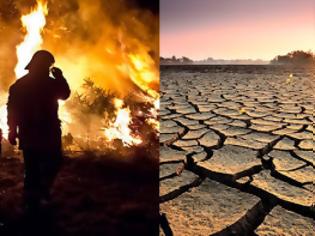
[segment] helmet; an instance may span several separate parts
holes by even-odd
[[[29,70],[34,66],[41,68],[41,67],[45,67],[49,68],[55,61],[54,57],[49,51],[43,50],[38,50],[32,57],[32,58],[28,64],[25,68],[25,69]]]

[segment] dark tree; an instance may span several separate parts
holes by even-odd
[[[315,65],[315,55],[311,52],[306,52],[299,50],[297,51],[293,51],[285,55],[280,55],[274,58],[271,62],[271,64],[282,65],[293,65],[304,66]]]
[[[180,58],[176,58],[176,56],[171,56],[173,57],[169,58],[160,57],[160,64],[163,65],[163,64],[166,65],[175,65],[188,64],[192,64],[195,62],[189,58],[184,56]]]

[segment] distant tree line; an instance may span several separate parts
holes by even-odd
[[[293,65],[304,66],[315,65],[315,54],[310,51],[308,52],[297,50],[298,51],[293,51],[285,55],[281,55],[277,56],[270,62],[271,64],[280,65]]]
[[[169,64],[173,65],[180,64],[193,64],[194,61],[187,57],[176,58],[176,56],[171,56],[173,57],[169,58],[160,57],[160,63],[163,64]]]
[[[176,58],[176,56],[169,57],[171,58],[160,57],[160,64],[163,65],[188,65],[192,64],[201,65],[248,65],[254,64],[252,65],[264,65],[269,63],[269,61],[260,60],[260,59],[255,60],[251,59],[227,59],[229,60],[223,59],[214,59],[210,57],[206,59],[202,60],[195,60],[195,61],[187,57],[183,56],[180,58]]]
[[[269,61],[257,60],[248,59],[242,60],[238,59],[232,60],[214,59],[210,57],[208,59],[196,61],[184,56],[177,58],[175,55],[169,58],[165,57],[160,57],[160,65],[172,65],[207,64],[221,64],[219,65],[228,64],[267,64]],[[270,61],[270,64],[277,65],[281,65],[304,66],[315,66],[315,54],[310,51],[307,52],[300,50],[290,52],[285,55],[277,55],[274,59]]]

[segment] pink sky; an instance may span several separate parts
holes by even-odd
[[[212,14],[210,9],[208,16],[206,13],[198,18],[198,12],[189,10],[182,15],[185,10],[184,5],[179,11],[174,11],[173,14],[166,14],[167,20],[163,20],[163,2],[168,0],[161,0],[161,31],[160,35],[161,39],[161,56],[169,57],[173,55],[180,56],[187,56],[193,59],[204,59],[208,57],[228,59],[260,59],[269,60],[280,54],[285,54],[293,50],[311,50],[315,53],[315,1],[302,0],[302,1],[291,1],[300,3],[300,5],[294,5],[287,4],[283,6],[281,4],[277,5],[278,9],[273,9],[268,11],[261,5],[255,6],[251,9],[245,9],[238,5],[237,7],[226,6],[226,11],[223,4],[220,7],[223,17],[218,13]],[[212,2],[216,1],[207,0],[213,4],[208,8],[213,9],[217,6]],[[255,14],[255,7],[260,7],[259,12]],[[184,0],[182,4],[190,4],[189,0]],[[198,4],[198,1],[190,1]],[[164,9],[168,5],[164,3]],[[303,6],[303,1],[305,1],[305,6]],[[178,12],[179,17],[175,16]],[[283,0],[274,0],[280,2]],[[201,6],[205,9],[205,5]],[[241,2],[247,2],[247,0]]]

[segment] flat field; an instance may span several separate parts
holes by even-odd
[[[164,231],[171,230],[175,235],[314,235],[315,220],[315,171],[314,136],[315,70],[270,66],[161,66],[161,125],[160,148],[160,212],[167,216],[159,232],[164,236]]]

